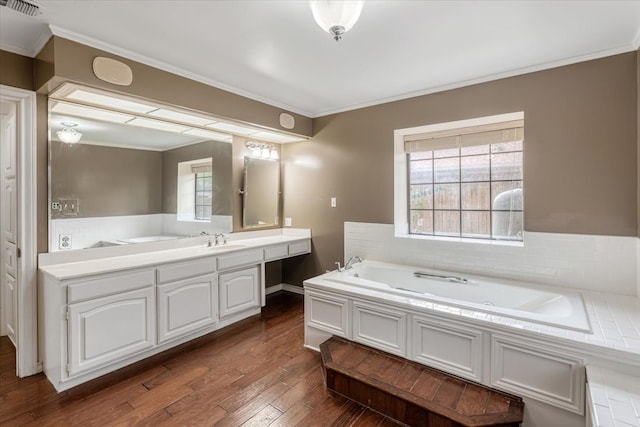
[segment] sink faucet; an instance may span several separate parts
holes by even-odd
[[[355,255],[350,258],[345,265],[344,270],[348,270],[352,268],[355,263],[361,262],[363,261],[359,256]]]
[[[219,238],[220,239],[221,237],[222,241],[222,245],[226,244],[227,243],[226,236],[222,233],[216,233],[215,236],[215,244],[216,246],[220,244]]]
[[[203,231],[199,234],[202,236],[210,236],[210,235],[207,231]],[[210,237],[209,238],[207,243],[207,247],[211,247],[212,245],[212,241]]]

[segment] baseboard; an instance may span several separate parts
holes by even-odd
[[[265,295],[268,295],[275,292],[283,290],[284,291],[297,294],[304,294],[304,289],[301,287],[284,283],[279,284],[275,285],[269,287],[265,289]]]

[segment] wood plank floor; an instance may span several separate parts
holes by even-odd
[[[338,426],[398,426],[393,421],[341,397],[328,393],[323,384],[319,353],[303,348],[303,296],[281,292],[267,297],[267,305],[261,314],[184,345],[65,392],[57,393],[43,374],[20,379],[15,377],[15,350],[6,337],[0,338],[0,424],[4,427],[20,425],[47,426]]]

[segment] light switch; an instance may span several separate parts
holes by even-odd
[[[331,207],[333,208],[337,207],[337,201],[336,197],[331,197]]]

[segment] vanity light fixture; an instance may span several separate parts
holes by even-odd
[[[247,141],[245,144],[248,149],[251,150],[252,156],[258,158],[270,159],[275,160],[279,159],[278,152],[274,145],[252,141]]]
[[[74,144],[79,142],[82,136],[82,133],[77,132],[74,127],[78,124],[70,122],[61,122],[63,129],[56,132],[56,134],[60,140],[64,143],[69,144]]]
[[[331,35],[337,42],[341,39],[343,34],[351,29],[355,24],[359,18],[364,4],[364,0],[310,0],[310,5],[314,19],[320,27]]]

